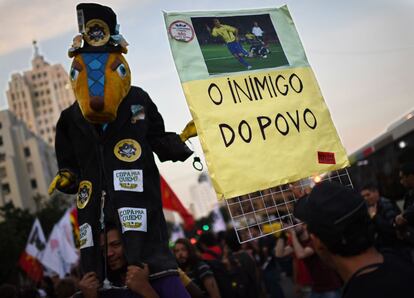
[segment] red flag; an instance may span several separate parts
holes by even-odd
[[[182,218],[184,222],[184,229],[188,231],[192,230],[195,226],[195,222],[193,217],[186,209],[182,204],[174,192],[161,175],[161,194],[162,198],[163,208],[174,211],[178,212]]]
[[[42,280],[43,276],[43,268],[40,262],[35,258],[24,251],[21,255],[19,260],[19,264],[22,269],[26,272],[27,276],[36,282],[40,282]]]

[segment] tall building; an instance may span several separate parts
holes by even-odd
[[[11,201],[17,207],[26,208],[32,211],[36,211],[36,203],[35,198],[41,196],[48,197],[47,191],[49,185],[57,171],[56,160],[53,148],[32,132],[27,127],[23,122],[18,120],[14,114],[7,110],[4,110],[0,112],[0,204],[3,205]]]
[[[207,216],[213,209],[217,202],[217,196],[211,184],[210,178],[207,173],[204,172],[199,175],[198,183],[190,186],[190,192],[192,200],[189,207],[190,213],[194,215],[195,218],[199,218]]]
[[[75,97],[71,88],[70,81],[67,73],[61,64],[50,65],[39,52],[36,41],[33,41],[34,55],[32,62],[32,69],[19,73],[13,73],[8,85],[8,90],[6,91],[9,109],[15,114],[18,119],[24,122],[31,131],[42,138],[47,144],[54,145],[55,126],[62,110],[67,107],[75,101]]]

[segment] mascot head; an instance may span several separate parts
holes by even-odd
[[[119,26],[117,23],[116,16],[111,8],[97,4],[91,3],[83,3],[77,5],[77,15],[80,35],[75,36],[72,47],[69,50],[69,57],[73,58],[70,75],[73,90],[84,118],[91,123],[98,123],[103,124],[115,120],[118,108],[123,99],[129,92],[131,85],[131,75],[129,67],[122,53],[127,53],[127,46],[128,44],[119,32]]]

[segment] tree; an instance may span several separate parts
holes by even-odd
[[[6,282],[11,282],[16,278],[18,270],[17,264],[21,253],[25,248],[26,242],[35,218],[29,211],[17,208],[10,202],[1,207],[0,208],[0,216],[3,220],[0,224],[0,270],[0,284]]]

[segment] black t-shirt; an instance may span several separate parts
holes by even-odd
[[[205,278],[210,276],[214,276],[212,271],[211,270],[209,265],[203,261],[198,261],[193,267],[186,271],[186,273],[191,280],[202,290],[206,293],[206,290],[203,282]]]
[[[371,271],[354,275],[351,278],[346,285],[343,292],[343,298],[365,298],[369,297],[382,298],[410,298],[414,297],[414,289],[412,284],[414,281],[414,265],[405,262],[397,256],[389,254],[384,254],[384,262],[372,267]]]

